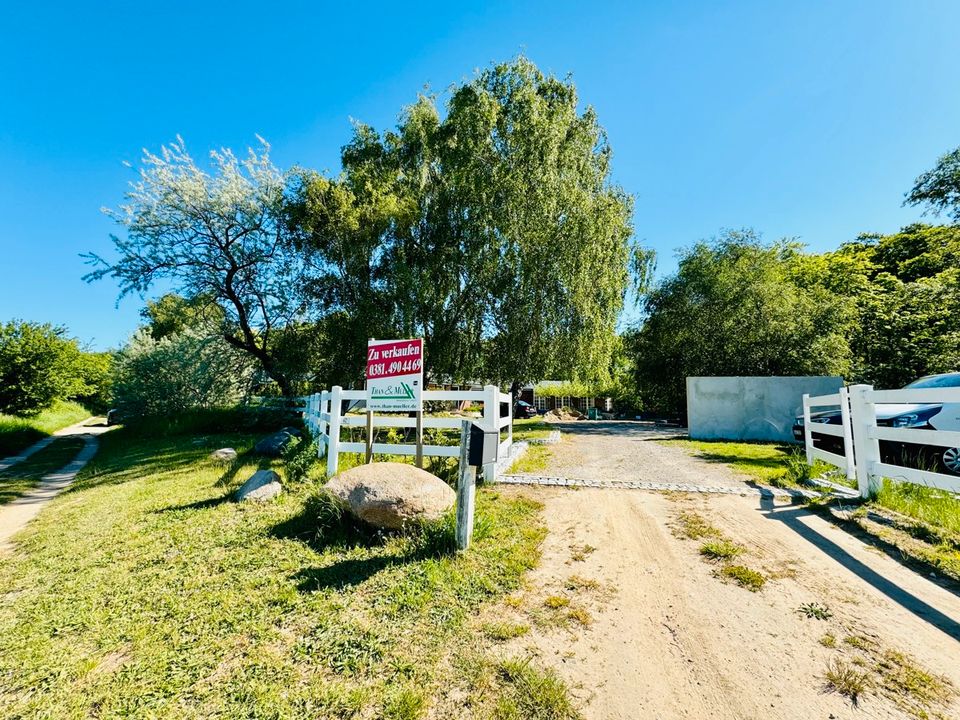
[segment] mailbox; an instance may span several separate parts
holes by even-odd
[[[468,465],[478,467],[490,463],[494,463],[498,460],[499,437],[499,431],[486,431],[480,426],[476,424],[471,425]]]

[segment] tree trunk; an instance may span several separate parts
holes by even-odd
[[[510,393],[512,400],[512,405],[515,406],[517,402],[520,398],[520,394],[522,390],[523,383],[517,380],[511,382]]]

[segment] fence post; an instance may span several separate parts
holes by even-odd
[[[471,421],[463,420],[461,426],[459,465],[459,474],[457,488],[456,527],[456,542],[458,550],[462,551],[468,548],[471,540],[474,521],[474,511],[476,484],[475,470],[469,463],[469,452]]]
[[[511,392],[508,404],[508,415],[510,422],[508,426],[508,444],[507,442],[508,451],[512,448],[513,440],[513,411],[514,405],[512,393]]]
[[[499,446],[499,422],[500,418],[499,411],[499,387],[492,385],[488,385],[484,387],[484,402],[483,414],[485,431],[497,432],[497,443]],[[496,463],[483,464],[483,478],[485,482],[492,483],[496,481]]]
[[[810,395],[805,392],[802,397],[803,418],[804,430],[804,437],[806,457],[808,466],[812,466],[814,461],[811,450],[812,446],[812,436],[810,414],[810,406],[809,401]]]
[[[329,400],[329,391],[324,391],[317,394],[317,407],[318,416],[317,420],[318,434],[318,458],[322,457],[326,451],[328,446],[328,432],[329,426],[327,422],[322,419],[322,415],[328,412],[327,407]]]
[[[846,462],[846,479],[851,480],[856,479],[856,460],[852,430],[849,391],[847,387],[842,387],[839,391],[841,402],[841,419],[843,430],[844,455]]]
[[[876,417],[875,406],[867,397],[867,393],[873,390],[873,386],[860,384],[849,387],[851,421],[857,481],[860,497],[866,499],[875,494],[879,488],[878,479],[874,477],[871,471],[873,464],[880,461],[879,443],[877,439],[871,437],[871,429],[876,427]]]
[[[334,386],[330,393],[330,422],[328,428],[327,471],[327,477],[331,478],[338,472],[338,462],[340,439],[341,414],[342,400],[342,386]]]

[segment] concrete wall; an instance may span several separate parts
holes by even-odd
[[[689,436],[694,439],[715,439],[793,441],[791,428],[794,417],[802,413],[802,394],[823,395],[837,392],[843,384],[842,378],[827,376],[799,376],[795,377],[690,377],[686,379]]]

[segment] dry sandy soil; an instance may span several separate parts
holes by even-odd
[[[896,693],[896,682],[874,672],[888,652],[906,653],[922,667],[960,688],[960,598],[951,588],[906,567],[822,517],[799,506],[749,496],[664,493],[614,489],[532,488],[506,490],[529,494],[544,502],[549,534],[518,620],[534,618],[532,633],[512,642],[504,652],[530,652],[554,667],[570,685],[586,718],[606,720],[620,718],[916,718],[925,704],[929,717],[960,718],[960,701],[918,703],[914,695]],[[727,467],[698,460],[681,449],[657,444],[660,433],[625,424],[604,423],[567,426],[549,473],[568,477],[647,480],[725,485],[746,482]],[[684,512],[697,513],[747,550],[736,562],[761,571],[769,580],[758,593],[718,577],[719,565],[703,560],[698,552],[702,541],[682,537],[677,516]],[[824,677],[829,663],[840,658],[877,683],[854,704],[847,698],[827,689]],[[813,619],[797,611],[802,604],[815,602],[830,609],[830,619]],[[552,611],[545,605],[551,597],[571,604]],[[835,636],[836,648],[820,644],[825,635]],[[569,610],[585,609],[579,620],[569,618]],[[860,650],[844,640],[856,636]]]

